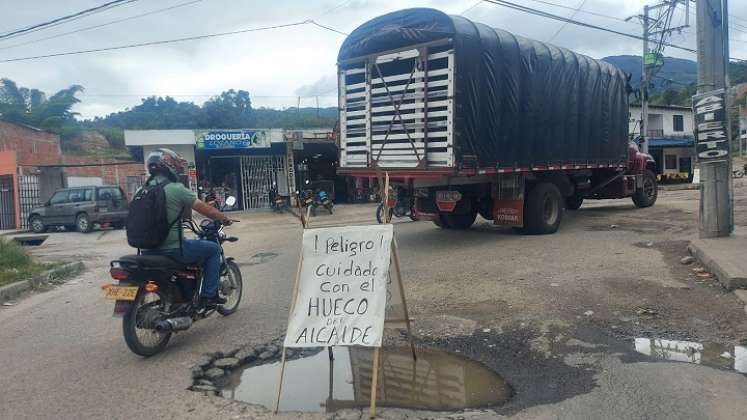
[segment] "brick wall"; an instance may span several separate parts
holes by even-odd
[[[32,165],[51,165],[59,163],[61,153],[59,136],[55,134],[30,127],[14,124],[0,120],[0,151],[15,151],[17,156],[17,161],[19,166]]]
[[[111,159],[100,159],[93,157],[81,156],[61,155],[62,164],[90,164],[95,166],[68,167],[64,167],[63,170],[66,176],[101,177],[105,185],[119,185],[128,195],[133,191],[128,191],[128,181],[127,177],[137,177],[144,179],[146,173],[142,163],[111,165],[106,164],[119,162]]]

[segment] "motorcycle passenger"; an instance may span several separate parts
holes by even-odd
[[[179,213],[183,211],[188,215],[194,210],[206,217],[219,221],[226,225],[230,225],[231,221],[221,211],[197,198],[196,194],[181,183],[179,179],[183,174],[186,161],[171,149],[160,148],[148,155],[147,160],[147,167],[151,177],[149,185],[167,184],[163,187],[165,193],[168,221],[175,220],[184,216]],[[200,264],[203,269],[203,275],[202,288],[200,296],[200,306],[207,308],[213,308],[218,304],[224,304],[226,300],[218,296],[220,261],[220,248],[217,243],[205,240],[190,240],[182,239],[182,224],[178,222],[173,224],[167,237],[161,245],[155,249],[142,251],[147,254],[165,255],[187,264]]]

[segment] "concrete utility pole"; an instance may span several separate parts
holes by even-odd
[[[646,63],[646,59],[649,53],[649,38],[650,34],[649,17],[649,5],[644,5],[643,30],[643,44],[642,67],[641,94],[641,131],[640,140],[641,148],[643,153],[649,153],[648,131],[649,97],[649,87],[650,81],[648,75],[648,67]]]
[[[648,129],[649,99],[649,86],[655,74],[663,64],[663,49],[666,38],[673,32],[689,27],[689,0],[666,0],[650,6],[645,4],[643,15],[628,17],[626,21],[637,18],[641,21],[643,28],[643,47],[642,64],[641,85],[640,89],[641,95],[641,131],[640,138],[641,150],[645,153],[649,152]],[[678,4],[684,4],[685,8],[684,14],[686,23],[677,27],[670,27]],[[652,53],[649,44],[652,40],[656,46]],[[659,13],[655,17],[651,17],[652,10]]]
[[[726,90],[728,86],[728,65],[729,61],[727,0],[697,0],[698,94],[693,99],[696,122],[696,148],[700,165],[701,186],[700,191],[699,232],[701,238],[727,237],[733,232],[733,216],[730,129]]]

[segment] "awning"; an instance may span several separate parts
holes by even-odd
[[[694,141],[692,138],[662,137],[648,137],[649,147],[694,147]]]

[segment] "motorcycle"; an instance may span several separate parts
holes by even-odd
[[[279,195],[277,186],[274,182],[273,185],[269,193],[270,197],[270,204],[274,212],[283,213],[288,207],[287,201],[286,201],[285,197]]]
[[[317,205],[311,209],[315,216],[316,211],[316,207],[320,205],[324,207],[331,214],[333,214],[334,203],[329,197],[326,191],[320,189],[317,194]]]
[[[399,217],[410,217],[411,220],[416,221],[418,220],[414,208],[414,201],[408,190],[401,188],[396,189],[392,188],[387,202],[389,209],[389,220],[391,220],[393,216]],[[377,207],[376,214],[377,222],[380,224],[384,223],[384,204],[382,203]]]
[[[129,255],[110,262],[110,276],[119,283],[102,286],[106,298],[115,300],[113,316],[122,318],[124,339],[130,350],[136,354],[147,357],[161,352],[167,345],[173,333],[186,330],[195,322],[208,317],[216,312],[226,317],[237,311],[242,296],[243,284],[240,270],[233,257],[226,257],[223,250],[223,242],[236,242],[239,238],[225,235],[223,223],[204,218],[198,225],[191,219],[183,224],[189,228],[201,239],[213,241],[219,245],[221,262],[218,294],[227,302],[212,308],[199,306],[199,298],[202,285],[202,271],[200,267],[183,263],[164,255]],[[236,199],[232,196],[227,198],[225,207],[234,206]]]

